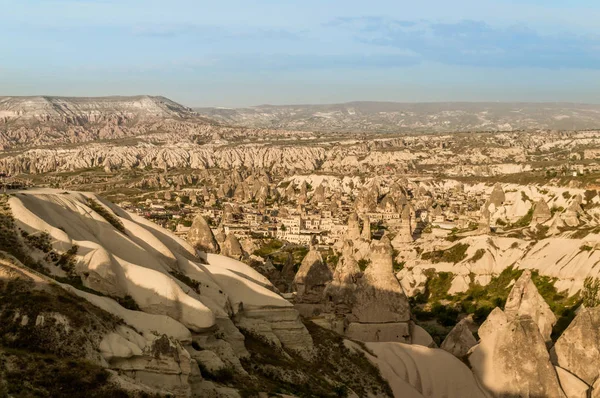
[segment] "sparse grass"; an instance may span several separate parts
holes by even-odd
[[[194,290],[196,293],[201,294],[200,289],[201,283],[197,281],[178,271],[169,271],[169,273],[182,282]]]
[[[242,330],[245,337],[245,344],[252,357],[242,360],[242,364],[251,376],[246,378],[237,373],[229,384],[238,388],[242,397],[256,397],[259,391],[268,391],[273,394],[286,394],[301,397],[336,397],[343,396],[351,390],[361,397],[372,396],[392,397],[393,393],[389,385],[382,377],[377,367],[373,366],[363,353],[349,351],[344,344],[344,338],[337,333],[324,329],[309,321],[304,321],[305,325],[314,342],[316,358],[309,361],[292,352],[287,355],[271,345],[261,337],[250,332]]]
[[[469,246],[468,244],[459,243],[445,250],[437,250],[430,252],[426,252],[421,255],[421,259],[434,263],[447,262],[456,264],[466,258],[466,252]]]
[[[495,307],[504,308],[509,293],[512,288],[511,281],[518,279],[524,271],[509,267],[493,278],[486,286],[482,286],[475,282],[472,275],[472,281],[467,291],[451,295],[447,294],[452,278],[452,274],[444,273],[436,273],[432,270],[427,271],[428,279],[425,294],[418,295],[410,301],[413,314],[419,322],[430,322],[434,320],[441,326],[453,326],[452,320],[460,314],[473,314],[474,321],[481,324]],[[578,295],[569,298],[566,292],[558,292],[554,286],[555,279],[541,275],[536,271],[532,271],[532,280],[541,295],[548,304],[558,319],[553,331],[553,339],[557,339],[574,317],[574,311],[581,302]],[[430,326],[439,338],[443,339],[444,328],[437,328]],[[430,307],[428,311],[423,309],[423,305],[428,303]],[[600,292],[600,281],[596,287]],[[443,299],[447,303],[444,305],[440,304]],[[594,285],[591,290],[593,294]]]
[[[98,214],[101,216],[114,227],[122,233],[126,233],[125,227],[122,222],[102,205],[98,202],[92,198],[88,198],[87,201],[88,206]]]
[[[0,348],[0,362],[6,366],[0,366],[0,380],[6,380],[6,396],[21,397],[67,397],[113,398],[127,398],[130,394],[109,382],[110,375],[107,370],[100,366],[84,360],[72,358],[65,358],[50,354],[44,354],[32,353],[25,350],[5,349]]]
[[[369,265],[371,264],[371,261],[372,260],[363,258],[364,259],[361,259],[357,262],[359,267],[362,272],[364,272]]]
[[[485,253],[485,249],[477,249],[473,256],[469,259],[469,262],[475,262],[479,260],[483,257]]]
[[[515,223],[511,224],[511,228],[522,228],[528,226],[531,222],[533,217],[534,207],[533,205],[526,214],[518,220]]]

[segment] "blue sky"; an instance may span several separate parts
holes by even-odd
[[[0,95],[108,95],[161,94],[190,106],[242,106],[262,104],[327,103],[361,100],[379,100],[413,102],[432,101],[560,101],[600,103],[600,2],[588,0],[455,0],[451,1],[263,0],[242,1],[142,0],[0,0]]]

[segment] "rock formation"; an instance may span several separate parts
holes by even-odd
[[[543,223],[550,219],[552,216],[550,209],[544,199],[540,199],[535,205],[532,217],[532,225],[539,224]]]
[[[296,303],[305,303],[315,304],[323,302],[323,293],[327,284],[332,280],[332,273],[328,266],[323,261],[321,255],[315,247],[311,246],[310,250],[304,258],[299,269],[294,278],[293,283],[293,288],[297,291]]]
[[[408,324],[410,317],[410,311],[408,301],[398,281],[393,274],[392,253],[392,246],[385,236],[381,241],[374,241],[371,246],[371,261],[357,285],[355,303],[352,309],[352,320],[346,332],[349,337],[363,341],[410,341],[410,335]]]
[[[458,323],[454,327],[441,344],[440,348],[450,353],[460,359],[465,358],[470,349],[477,344],[477,342],[469,328],[469,320],[465,318]]]
[[[361,238],[367,242],[371,242],[371,227],[369,218],[366,214],[362,216],[363,225],[361,234]]]
[[[359,218],[357,214],[355,212],[351,213],[348,219],[348,227],[346,235],[346,239],[353,240],[351,241],[359,240],[361,236],[360,226],[359,222]]]
[[[395,247],[399,247],[405,244],[413,242],[412,229],[412,219],[410,210],[409,206],[405,206],[402,212],[401,217],[401,221],[400,228],[397,234],[392,241],[392,245]]]
[[[489,201],[490,204],[494,204],[496,208],[500,207],[505,201],[506,200],[505,195],[505,193],[501,185],[502,184],[496,183],[494,187],[490,196]]]
[[[518,316],[528,315],[539,328],[541,334],[545,341],[549,343],[553,327],[556,322],[556,317],[548,305],[539,293],[531,278],[531,270],[525,270],[521,276],[514,285],[507,299],[504,311],[509,321]]]
[[[596,387],[596,383],[600,380],[600,307],[594,307],[580,310],[569,326],[562,334],[557,341],[553,349],[556,357],[557,365],[573,374],[590,386]]]
[[[196,248],[201,251],[212,253],[218,253],[219,247],[210,227],[202,215],[197,215],[194,219],[187,235],[187,241]]]
[[[473,348],[468,358],[469,362],[474,373],[484,387],[495,397],[550,397],[567,398],[561,388],[556,371],[550,360],[544,339],[540,333],[538,327],[532,318],[527,315],[518,315],[504,323],[497,324],[493,327],[486,325],[487,319],[482,326],[485,331],[479,344]],[[492,322],[498,323],[494,318]],[[498,319],[498,314],[493,317]]]
[[[238,239],[234,234],[230,232],[226,237],[220,248],[221,250],[221,254],[225,256],[233,258],[237,260],[241,260],[246,255]]]
[[[326,302],[330,304],[330,310],[336,314],[347,314],[351,312],[355,301],[355,296],[358,280],[361,275],[360,269],[353,255],[354,249],[353,241],[345,240],[342,250],[342,253],[334,272],[331,283],[326,288],[324,294]]]

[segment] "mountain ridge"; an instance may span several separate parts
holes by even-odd
[[[400,132],[404,131],[423,132],[512,131],[544,129],[567,130],[583,130],[597,128],[600,124],[600,105],[594,104],[559,102],[422,102],[416,103],[404,102],[354,101],[335,104],[265,105],[237,108],[192,108],[199,114],[222,123],[259,128],[275,128],[320,131],[369,132]]]

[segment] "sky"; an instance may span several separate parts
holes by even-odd
[[[600,3],[596,0],[412,0],[218,0],[0,0],[0,95],[50,95],[73,96],[130,95],[144,94],[165,96],[188,106],[212,106],[235,107],[266,104],[331,103],[354,101],[389,101],[412,102],[469,101],[600,102]]]

